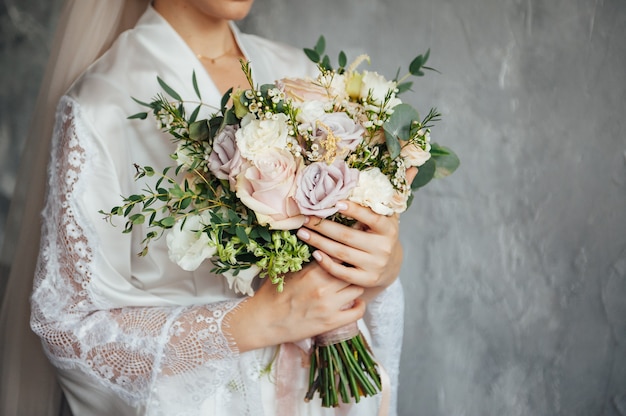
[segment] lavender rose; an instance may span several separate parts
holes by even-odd
[[[353,119],[343,112],[336,113],[324,113],[318,120],[314,132],[314,136],[317,141],[326,140],[330,132],[335,138],[339,139],[336,145],[339,151],[344,150],[346,154],[350,151],[354,151],[363,138],[364,128],[359,124],[355,123]]]
[[[356,186],[359,176],[359,171],[348,167],[346,163],[342,161],[337,161],[330,165],[324,162],[320,162],[312,163],[302,170],[297,180],[298,187],[295,196],[296,201],[302,213],[306,215],[313,215],[324,218],[329,216],[337,212],[336,203],[341,200],[347,198],[351,190]]]
[[[234,190],[236,182],[236,176],[240,173],[243,162],[239,149],[237,148],[235,134],[238,128],[232,125],[226,125],[215,139],[213,145],[213,149],[208,160],[208,169],[219,179],[228,180],[230,185],[231,190]]]

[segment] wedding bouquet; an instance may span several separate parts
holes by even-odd
[[[314,48],[304,51],[319,67],[317,78],[282,79],[272,84],[255,86],[249,63],[242,62],[242,68],[249,82],[249,89],[226,92],[219,108],[207,119],[198,118],[202,105],[202,96],[194,74],[191,80],[199,103],[189,115],[185,107],[186,101],[164,81],[157,78],[164,92],[148,103],[135,100],[150,109],[160,127],[177,145],[172,165],[157,173],[153,167],[136,165],[136,178],[155,177],[156,182],[141,193],[124,197],[122,204],[102,213],[108,217],[121,216],[126,218],[124,232],[130,232],[134,225],[148,224],[141,255],[145,255],[152,240],[165,234],[170,258],[185,270],[194,270],[207,259],[215,266],[212,271],[225,277],[232,290],[253,296],[253,278],[269,278],[279,292],[283,290],[285,273],[299,271],[310,258],[309,247],[295,236],[295,231],[303,225],[305,216],[316,216],[352,225],[355,221],[338,213],[337,202],[346,199],[370,208],[377,213],[387,215],[404,212],[412,201],[412,191],[426,184],[434,177],[446,176],[455,170],[460,162],[452,150],[430,142],[430,126],[441,116],[434,108],[422,119],[414,108],[398,99],[398,95],[412,86],[405,78],[389,80],[375,72],[356,70],[368,57],[360,56],[348,67],[345,53],[339,53],[338,68],[333,69],[328,55],[324,55],[325,41],[321,36]],[[356,330],[338,338],[318,336],[311,353],[310,387],[305,399],[310,400],[318,391],[324,407],[338,406],[339,398],[346,402],[377,393],[382,387],[376,363],[360,333]],[[427,53],[415,58],[409,66],[409,75],[422,76],[428,57]],[[407,182],[406,170],[416,166],[419,172],[412,184]],[[141,112],[129,118],[147,119],[148,112]]]

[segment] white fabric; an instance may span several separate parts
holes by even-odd
[[[130,96],[147,101],[158,91],[157,74],[185,98],[195,100],[190,79],[194,70],[205,102],[217,108],[221,95],[193,53],[172,28],[150,6],[133,30],[123,33],[113,47],[80,78],[58,105],[41,248],[32,301],[32,328],[41,337],[50,360],[58,369],[62,385],[75,415],[275,415],[273,372],[266,372],[276,348],[268,348],[241,354],[225,334],[230,313],[241,301],[228,288],[225,279],[209,274],[210,265],[204,265],[194,272],[185,272],[169,261],[164,238],[153,242],[147,257],[137,257],[145,230],[138,226],[132,234],[121,234],[122,223],[112,228],[98,212],[120,204],[120,196],[141,192],[146,184],[133,181],[133,163],[160,168],[170,164],[172,146],[151,121],[125,120],[140,109]],[[250,61],[256,83],[270,82],[284,76],[303,76],[313,67],[299,51],[249,35],[239,34],[233,26],[239,44]],[[399,282],[372,304],[377,311],[366,318],[373,331],[373,348],[400,345],[402,314]],[[322,409],[316,401],[306,405],[302,400],[296,415],[332,415],[335,409]],[[351,415],[372,415],[377,413],[376,399],[367,399],[352,408]],[[307,370],[302,368],[300,380],[294,381],[294,394],[304,397]],[[398,355],[381,361],[389,373],[397,376]],[[393,331],[385,331],[386,322],[392,323]]]

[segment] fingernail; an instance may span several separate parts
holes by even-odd
[[[303,229],[299,229],[297,232],[297,236],[301,239],[303,240],[307,240],[310,238],[310,234],[307,230]]]
[[[336,204],[336,208],[340,211],[343,211],[347,209],[348,207],[348,205],[344,202],[339,202]]]
[[[316,261],[321,262],[322,260],[322,255],[318,252],[320,251],[314,251],[312,254],[312,255]]]
[[[309,223],[310,219],[307,215],[304,219],[304,224],[305,224]]]

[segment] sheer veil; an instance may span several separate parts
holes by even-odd
[[[7,221],[5,242],[2,248],[2,258],[10,267],[5,291],[0,310],[0,413],[6,416],[23,415],[44,415],[55,416],[59,414],[61,394],[53,370],[45,357],[39,340],[30,330],[29,323],[30,309],[29,300],[40,238],[40,214],[43,204],[50,147],[50,138],[53,126],[57,101],[77,77],[98,57],[106,50],[121,32],[133,26],[151,0],[66,0],[58,24],[49,60],[40,90],[29,133],[26,138],[16,185]]]

